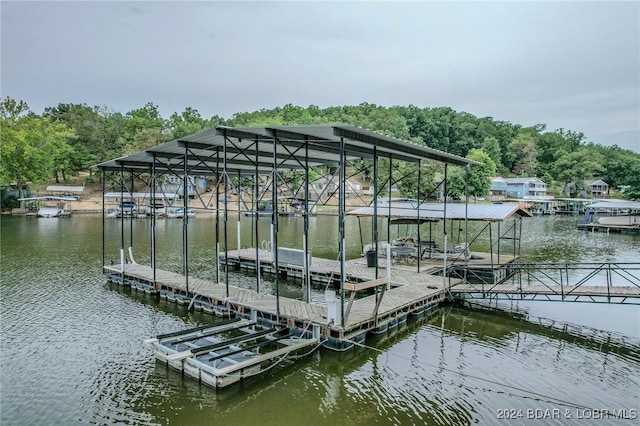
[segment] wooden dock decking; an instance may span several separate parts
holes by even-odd
[[[612,232],[617,233],[636,234],[640,234],[640,226],[634,225],[609,225],[605,224],[591,223],[586,224],[580,223],[582,224],[578,224],[578,230],[583,230],[593,232],[603,232],[607,233]]]
[[[284,297],[277,298],[273,295],[193,277],[189,277],[189,287],[187,295],[186,280],[183,275],[167,271],[156,269],[156,288],[169,290],[182,293],[190,297],[207,298],[217,305],[222,305],[238,314],[249,316],[253,311],[259,318],[269,318],[274,322],[285,322],[291,328],[301,332],[312,325],[318,327],[326,337],[332,337],[339,341],[343,341],[358,337],[363,340],[366,333],[403,319],[409,314],[422,312],[426,307],[435,306],[444,299],[443,279],[426,273],[411,273],[399,271],[392,275],[396,281],[391,289],[387,290],[379,303],[375,294],[355,299],[352,305],[344,327],[339,324],[328,321],[328,307]],[[137,264],[126,264],[123,276],[126,281],[135,280],[153,283],[154,272],[151,267]],[[120,265],[105,265],[104,271],[120,277]],[[370,274],[359,276],[359,281],[368,281]],[[377,304],[379,308],[374,312]]]
[[[433,258],[424,258],[420,260],[419,270],[416,258],[405,258],[399,261],[392,259],[390,281],[392,285],[403,285],[423,282],[428,279],[429,284],[438,285],[437,280],[441,284],[443,280],[441,276],[437,278],[429,275],[442,274],[443,264],[443,259]],[[457,265],[475,269],[498,270],[517,262],[519,258],[511,255],[501,255],[486,253],[471,253],[473,257],[465,262],[454,254],[448,258],[447,266]],[[380,257],[378,261],[378,277],[375,267],[368,267],[365,257],[345,261],[345,281],[370,281],[387,275],[387,267],[386,258]],[[309,273],[312,281],[326,283],[329,279],[340,280],[340,261],[316,257],[311,257]],[[231,268],[236,267],[248,270],[256,270],[256,248],[246,248],[238,250],[230,250],[226,253],[219,253],[220,264],[224,267],[226,259]],[[260,270],[270,273],[275,273],[274,261],[270,250],[259,249]],[[282,262],[278,265],[280,273],[285,272],[288,276],[303,278],[303,269],[301,265]]]
[[[341,306],[340,293],[334,306],[316,304],[274,295],[188,276],[188,293],[184,275],[158,269],[154,272],[151,267],[135,264],[126,264],[122,278],[119,265],[108,265],[103,268],[118,283],[140,282],[152,284],[160,292],[180,293],[178,302],[189,304],[191,298],[202,299],[219,314],[227,314],[231,311],[246,317],[253,314],[268,319],[274,324],[284,321],[291,328],[301,332],[312,325],[319,328],[322,334],[338,342],[344,342],[354,338],[363,340],[366,333],[379,331],[405,320],[408,314],[418,314],[430,307],[434,307],[444,300],[446,290],[459,283],[460,279],[442,275],[444,259],[421,259],[419,269],[417,260],[405,257],[399,261],[395,258],[387,269],[387,258],[378,258],[379,268],[368,267],[365,257],[346,261],[344,267],[345,284],[344,307]],[[249,271],[255,271],[257,267],[256,254],[259,255],[260,272],[303,278],[305,274],[303,265],[279,262],[277,270],[270,250],[258,250],[254,247],[219,253],[220,266],[224,268]],[[512,263],[518,261],[518,257],[485,253],[475,253],[466,265],[500,277]],[[310,257],[309,277],[313,283],[340,283],[341,266],[338,260]],[[355,283],[372,283],[381,278],[390,284],[383,289],[380,285],[369,286],[368,294],[349,285]],[[487,265],[487,260],[496,264]],[[344,314],[344,327],[341,319]]]

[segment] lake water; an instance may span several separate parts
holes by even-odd
[[[554,424],[636,424],[640,402],[640,308],[636,306],[551,302],[520,302],[519,307],[529,309],[529,319],[444,305],[426,317],[410,321],[395,333],[366,341],[369,346],[341,354],[321,350],[302,360],[281,363],[264,375],[226,390],[217,392],[155,362],[152,348],[142,341],[157,334],[211,322],[211,316],[106,284],[101,274],[101,217],[78,215],[70,219],[2,218],[0,423],[4,425],[47,424],[293,425]],[[524,220],[522,261],[639,262],[640,238],[632,235],[596,234],[576,230],[577,217],[537,217]],[[201,217],[189,223],[190,275],[212,279],[215,275],[214,220]],[[182,221],[159,219],[157,233],[158,266],[164,269],[182,271]],[[312,218],[309,242],[315,256],[336,258],[337,225],[332,217]],[[134,252],[139,263],[149,263],[149,221],[125,222],[127,243],[133,230]],[[539,316],[593,328],[593,338],[585,338],[537,326]],[[302,219],[281,217],[279,239],[282,245],[301,245]],[[117,260],[121,234],[119,221],[107,221],[107,259]],[[360,244],[357,220],[349,218],[348,257],[359,256]],[[243,220],[242,245],[250,246],[253,233],[249,221]],[[229,222],[229,248],[236,248],[235,218]],[[259,240],[269,239],[268,221],[260,221]],[[284,294],[301,294],[296,283],[284,283]],[[235,284],[247,283],[252,278],[232,273],[230,279]],[[601,410],[613,412],[603,421]]]

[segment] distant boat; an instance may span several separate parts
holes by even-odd
[[[640,215],[632,215],[630,214],[628,215],[609,216],[603,217],[598,218],[598,224],[604,225],[615,226],[640,226]]]
[[[38,217],[51,218],[60,216],[60,215],[63,211],[63,210],[57,207],[50,206],[46,206],[39,209],[37,215]]]
[[[132,217],[137,214],[137,209],[135,203],[131,202],[124,202],[119,205],[116,209],[108,214],[106,218],[118,218],[123,216],[128,218]]]
[[[244,216],[251,217],[256,217],[256,216],[260,217],[264,217],[271,216],[272,212],[270,211],[244,211],[243,214]]]
[[[150,216],[154,216],[154,215],[158,217],[163,216],[165,213],[165,205],[162,203],[154,203],[152,204],[146,205],[144,211],[146,215]]]
[[[185,209],[180,207],[181,208],[173,208],[167,207],[165,211],[165,216],[168,218],[183,218]],[[187,209],[187,217],[190,218],[195,218],[196,214],[194,210],[192,209]]]
[[[195,210],[188,208],[186,211],[187,217],[190,218],[195,218],[196,216]],[[181,216],[179,217],[184,217],[184,208],[178,208],[178,214]]]

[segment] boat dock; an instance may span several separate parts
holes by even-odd
[[[578,230],[583,230],[593,232],[602,232],[609,233],[611,232],[625,234],[633,234],[640,235],[640,226],[634,225],[614,225],[595,223],[579,223],[578,226]]]
[[[325,306],[259,292],[252,290],[196,278],[189,277],[187,291],[185,275],[156,269],[154,285],[154,271],[151,267],[135,264],[126,264],[124,273],[120,273],[120,265],[109,265],[104,267],[108,280],[127,286],[132,282],[153,285],[159,290],[161,296],[170,293],[177,302],[180,298],[183,304],[195,305],[197,299],[213,306],[215,314],[227,316],[238,316],[254,320],[263,326],[279,327],[283,324],[289,327],[295,335],[323,336],[328,339],[326,346],[336,350],[347,350],[357,342],[363,342],[368,332],[381,332],[406,320],[407,315],[420,314],[428,308],[437,306],[445,297],[443,278],[425,273],[393,271],[391,284],[384,278],[374,279],[369,275],[361,275],[358,282],[345,282],[345,293],[350,299],[344,313],[344,327],[340,326],[341,313],[339,296],[331,302],[331,294],[335,297],[335,292],[330,291]]]
[[[367,258],[358,258],[345,261],[345,281],[358,282],[374,280],[382,276],[388,277],[392,285],[405,285],[430,280],[427,284],[443,286],[442,272],[444,267],[444,258],[424,257],[419,260],[414,256],[408,256],[403,253],[398,252],[389,259],[381,256],[377,258],[378,271],[376,276],[376,268],[367,266]],[[512,274],[511,270],[519,264],[519,257],[508,254],[474,253],[465,261],[461,253],[450,254],[446,264],[450,277],[462,278],[467,270],[470,276],[484,277],[488,282],[499,282]],[[276,274],[276,269],[273,254],[270,250],[247,248],[238,250],[230,250],[219,255],[220,267],[228,266],[229,270],[238,270],[255,271],[258,264],[261,272]],[[310,257],[309,262],[309,275],[312,282],[323,284],[340,282],[340,264],[338,260]],[[280,260],[277,268],[279,276],[303,279],[305,275],[304,266],[298,261],[284,262]],[[446,278],[446,285],[450,287],[453,283]],[[390,273],[386,272],[390,267]]]
[[[398,327],[407,320],[408,315],[420,316],[446,299],[442,278],[423,273],[421,281],[404,278],[407,284],[391,286],[386,278],[344,284],[345,293],[351,295],[343,313],[340,302],[333,291],[326,292],[325,306],[191,277],[187,282],[186,276],[137,264],[126,264],[122,273],[119,266],[104,266],[107,279],[120,285],[129,285],[138,290],[143,286],[145,293],[150,286],[179,303],[195,307],[198,301],[202,310],[207,310],[204,306],[210,307],[212,313],[227,318],[224,322],[161,335],[147,342],[155,345],[156,359],[213,388],[223,388],[234,384],[248,377],[260,374],[264,365],[271,365],[289,355],[311,348],[307,353],[322,346],[339,351],[344,351],[364,342],[368,333],[380,334]],[[396,279],[403,274],[395,273]]]
[[[603,200],[589,205],[584,221],[578,224],[578,229],[594,232],[604,232],[608,233],[612,232],[624,234],[640,234],[640,202],[636,202],[621,200]]]
[[[236,321],[156,337],[157,357],[212,387],[223,387],[261,371],[262,366],[301,348],[322,346],[342,352],[364,341],[369,334],[381,334],[405,322],[409,315],[420,315],[451,297],[462,282],[472,283],[474,279],[490,285],[503,285],[519,271],[522,218],[532,215],[518,206],[453,203],[445,196],[442,203],[423,200],[422,173],[430,173],[428,162],[435,161],[444,164],[443,194],[448,194],[448,166],[468,169],[475,161],[350,125],[307,125],[299,126],[237,127],[218,126],[96,165],[102,173],[103,235],[102,266],[108,280],[193,308]],[[135,196],[134,188],[147,188],[142,194],[149,200],[166,200],[168,191],[158,191],[157,179],[167,174],[180,183],[171,197],[183,199],[183,208],[215,213],[210,238],[213,255],[208,261],[216,277],[211,281],[189,276],[189,215],[183,215],[182,250],[183,275],[157,268],[156,213],[149,218],[150,266],[140,265],[133,260],[133,220],[125,226],[124,215],[120,215],[119,265],[107,265],[107,253],[116,254],[114,247],[107,247],[105,197],[112,193],[121,205]],[[337,241],[336,260],[313,258],[309,218],[322,207],[336,206],[334,235]],[[416,194],[416,201],[392,201],[395,179],[383,179],[379,168],[389,166],[388,176],[393,176],[393,163],[404,163],[418,179],[405,190]],[[293,196],[304,227],[291,244],[298,248],[284,247],[279,214]],[[372,195],[353,193],[347,183],[352,169],[370,173]],[[304,301],[281,296],[278,280],[291,277],[303,280]],[[241,207],[255,218],[250,234],[243,233],[242,221],[237,220],[235,245],[231,241],[230,211],[241,215]],[[356,217],[365,258],[348,260],[347,239],[354,235],[356,222],[346,216]],[[234,270],[254,272],[256,280],[246,288],[230,285],[229,272]],[[391,234],[392,227],[412,227],[414,247],[396,244]],[[258,224],[262,200],[269,198],[272,202],[268,235]],[[327,288],[320,303],[310,303],[312,283],[323,283]],[[207,179],[210,187],[192,193],[189,182],[198,176]],[[263,272],[273,276],[275,295],[261,290]],[[489,254],[469,252],[471,248],[487,241]],[[320,176],[328,181],[319,193],[311,182]],[[264,238],[266,247],[231,250],[244,244],[255,246]],[[385,236],[389,254],[378,258]],[[470,221],[477,221],[479,230],[470,235]],[[303,186],[292,185],[292,171]],[[365,251],[365,241],[375,249]],[[127,248],[131,262],[124,262]],[[363,171],[363,160],[371,165]],[[236,210],[230,209],[234,198]]]
[[[379,335],[404,323],[409,315],[418,316],[443,302],[451,288],[459,284],[461,280],[441,275],[443,268],[439,259],[422,263],[418,270],[416,260],[405,256],[395,259],[378,259],[383,265],[368,268],[366,259],[362,258],[346,261],[344,284],[344,304],[334,290],[325,291],[324,305],[317,304],[196,278],[133,263],[103,266],[108,281],[170,300],[182,305],[214,314],[228,319],[221,322],[161,335],[147,341],[155,346],[156,359],[213,388],[223,388],[262,372],[265,365],[270,365],[287,356],[309,348],[324,346],[332,350],[345,351],[364,341],[368,335]],[[229,269],[256,269],[257,264],[262,272],[301,278],[306,275],[300,265],[281,263],[276,267],[269,250],[258,250],[259,258],[257,262],[255,248],[219,253],[219,259]],[[311,257],[309,275],[316,282],[327,284],[340,283],[340,261]],[[502,256],[502,261],[508,264],[518,259],[511,256]]]
[[[155,338],[145,341],[154,345],[157,360],[162,362],[186,375],[214,388],[222,388],[227,387],[251,376],[260,374],[262,366],[271,362],[275,359],[318,344],[318,339],[294,337],[284,328],[265,328],[257,326],[255,321],[235,318],[181,331],[159,335]]]

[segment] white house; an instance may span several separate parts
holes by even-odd
[[[607,198],[609,190],[609,186],[604,180],[599,179],[597,180],[585,180],[584,183],[587,188],[587,192],[595,198]]]
[[[184,191],[183,184],[183,177],[176,175],[166,175],[162,184],[157,190],[166,194],[175,194],[179,197],[182,197]],[[188,176],[187,187],[187,191],[188,197],[193,198],[198,194],[202,194],[206,192],[207,184],[206,178],[196,178],[193,176]]]
[[[508,185],[506,179],[499,177],[491,178],[490,189],[490,196],[505,196],[507,192]]]
[[[309,187],[310,199],[316,200],[319,199],[326,200],[330,197],[333,196],[337,198],[338,194],[338,186],[339,178],[336,176],[324,176],[314,181],[310,182]],[[346,179],[345,192],[347,198],[357,196],[361,191],[361,183],[355,179]]]
[[[527,178],[505,178],[507,185],[507,197],[514,198],[530,199],[543,198],[547,197],[547,191],[546,184],[538,178],[532,177]]]

